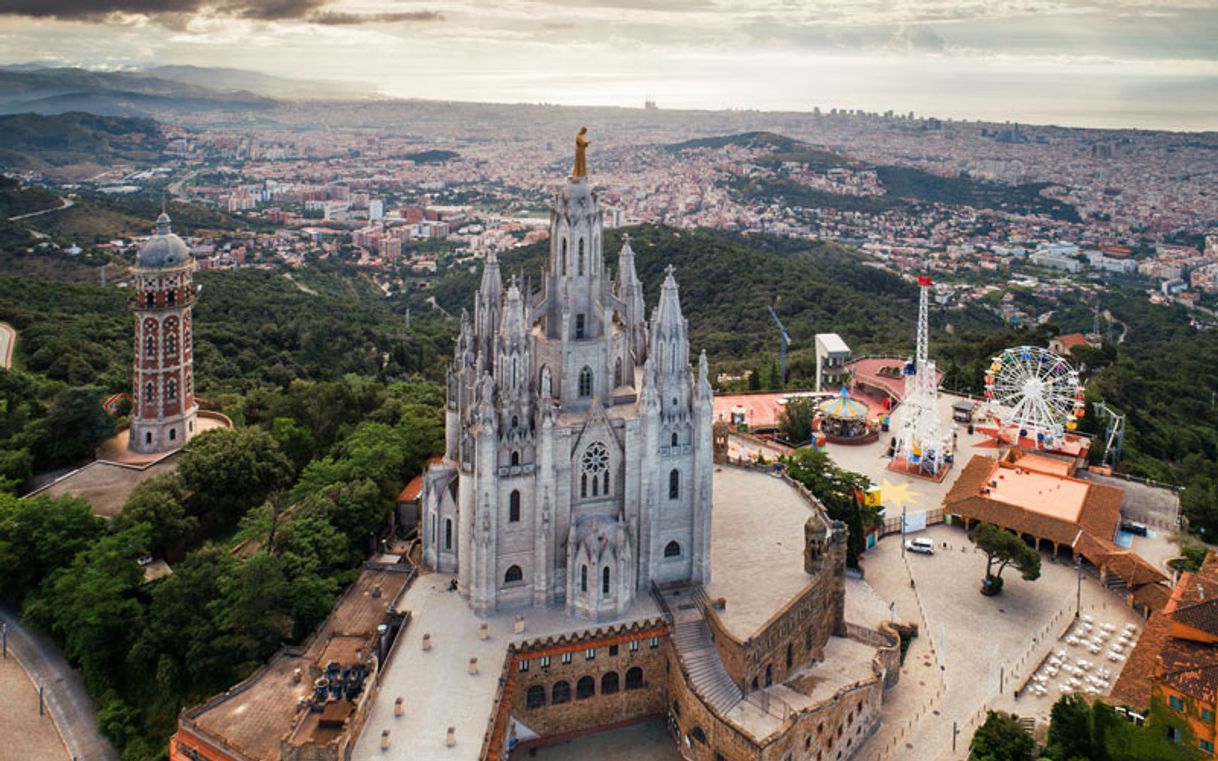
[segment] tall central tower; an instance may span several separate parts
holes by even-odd
[[[674,274],[670,267],[650,322],[644,312],[643,290],[629,241],[619,250],[616,278],[611,276],[603,252],[602,210],[587,176],[585,131],[580,132],[574,169],[555,196],[550,212],[550,253],[538,293],[513,278],[505,288],[496,257],[487,258],[472,317],[464,313],[448,381],[445,458],[429,468],[424,482],[421,530],[424,562],[441,573],[454,573],[458,589],[477,613],[533,606],[564,607],[568,614],[600,621],[619,616],[655,584],[710,581],[712,401],[704,353],[694,368]]]
[[[197,405],[194,394],[192,328],[192,309],[195,298],[192,277],[195,264],[184,241],[171,231],[170,218],[163,212],[157,220],[156,232],[139,251],[133,273],[131,308],[135,315],[135,343],[132,402],[128,445],[131,450],[142,453],[166,452],[179,448],[196,432]]]

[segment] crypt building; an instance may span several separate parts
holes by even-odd
[[[458,589],[477,613],[534,606],[561,607],[573,615],[599,621],[619,616],[654,584],[710,582],[712,398],[704,352],[694,369],[676,281],[670,266],[649,320],[645,314],[643,292],[628,239],[617,256],[616,276],[611,276],[603,250],[602,213],[597,197],[578,167],[554,199],[550,214],[550,253],[539,291],[513,277],[505,287],[495,255],[489,253],[471,316],[465,312],[447,380],[446,456],[426,473],[421,524],[424,564],[457,576]]]

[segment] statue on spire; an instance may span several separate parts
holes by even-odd
[[[576,146],[575,161],[571,176],[577,178],[587,177],[586,151],[590,142],[586,137],[587,131],[587,127],[581,127],[576,137]]]

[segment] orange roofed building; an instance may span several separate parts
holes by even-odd
[[[1065,548],[1099,568],[1102,580],[1115,573],[1130,591],[1130,604],[1146,613],[1161,607],[1168,597],[1164,574],[1131,550],[1120,547],[1113,541],[1119,526],[1124,490],[1073,477],[1072,463],[1012,448],[1003,458],[995,460],[981,455],[972,458],[945,498],[945,510],[960,517],[968,528],[975,523],[991,523],[1014,532],[1040,546],[1042,542],[1050,544],[1054,554]]]
[[[1164,730],[1169,738],[1193,742],[1199,750],[1212,756],[1218,732],[1218,600],[1218,555],[1210,551],[1199,571],[1182,573],[1165,606],[1151,618],[1112,690],[1108,701],[1144,712],[1153,702],[1162,704],[1167,709]]]

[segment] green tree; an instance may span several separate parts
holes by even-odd
[[[181,481],[176,472],[159,475],[140,483],[131,493],[114,522],[116,529],[122,530],[139,523],[146,523],[150,526],[152,549],[165,557],[173,559],[180,557],[197,532],[199,523],[197,518],[187,514],[183,503],[185,495]]]
[[[101,406],[109,394],[100,387],[85,386],[65,389],[54,396],[48,409],[46,417],[38,421],[34,426],[32,434],[36,451],[35,457],[42,460],[46,465],[67,464],[90,456],[99,444],[116,433],[115,422]]]
[[[274,438],[268,433],[257,428],[246,427],[233,429],[214,429],[203,433],[191,440],[178,468],[183,487],[192,494],[193,512],[211,520],[214,515],[221,525],[231,527],[250,506],[262,504],[272,493],[290,486],[293,473],[292,464],[280,450]]]
[[[1025,543],[1021,538],[993,524],[982,523],[972,531],[970,538],[987,557],[985,579],[987,588],[1001,589],[1001,575],[1008,565],[1012,565],[1019,571],[1025,580],[1032,581],[1040,577],[1041,562],[1040,553]]]
[[[218,597],[208,605],[219,633],[215,643],[246,668],[253,668],[291,636],[293,630],[291,588],[285,572],[285,561],[280,557],[261,552],[227,569],[218,581]]]
[[[749,372],[748,381],[748,391],[761,391],[761,384],[760,375],[758,367],[754,365],[752,369],[747,372]]]
[[[65,496],[57,499],[41,496],[29,499],[18,499],[15,495],[0,492],[0,598],[19,606],[51,572],[70,564],[78,553],[85,549],[101,535],[104,523],[93,515],[89,503],[79,497]]]
[[[1091,719],[1091,709],[1086,699],[1078,693],[1062,696],[1052,707],[1050,726],[1047,740],[1046,755],[1054,761],[1072,761],[1076,759],[1096,760],[1095,747],[1092,740]]]
[[[1032,736],[1021,726],[1013,715],[1001,712],[989,711],[985,722],[975,731],[970,747],[970,760],[975,761],[1032,761],[1035,742]]]
[[[813,420],[816,413],[816,404],[814,399],[810,397],[795,397],[788,399],[779,414],[778,421],[779,429],[786,440],[798,446],[809,441],[812,431]]]
[[[312,433],[307,429],[297,424],[293,419],[285,417],[277,417],[272,421],[271,434],[278,444],[281,450],[292,462],[297,473],[303,469],[313,457],[316,449],[316,442]]]
[[[867,489],[870,482],[866,476],[839,468],[833,464],[826,452],[805,447],[799,449],[784,461],[789,476],[805,485],[824,506],[830,518],[845,523],[849,531],[847,543],[847,565],[857,567],[858,559],[865,548],[866,526],[873,524],[877,517],[874,509],[863,506],[857,496]]]

